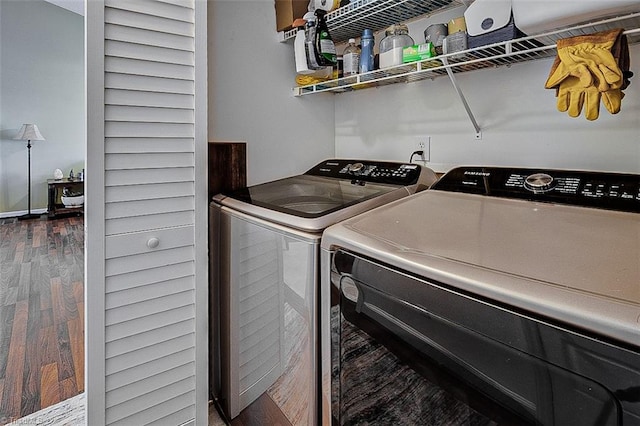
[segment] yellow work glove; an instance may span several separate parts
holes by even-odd
[[[616,114],[620,111],[621,107],[621,100],[625,97],[624,92],[620,89],[612,89],[601,93],[602,98],[602,102],[607,110],[612,114]]]
[[[578,78],[583,87],[594,86],[601,92],[613,89],[619,89],[623,83],[623,75],[611,51],[616,40],[623,30],[616,29],[589,35],[579,36],[558,40],[557,47],[557,57],[560,61],[557,67],[549,76],[545,88],[552,88],[558,86],[561,82],[570,77]]]
[[[599,116],[599,109],[601,94],[595,86],[591,85],[585,86],[579,77],[567,76],[557,87],[556,95],[557,97],[557,109],[561,112],[567,112],[570,117],[578,117],[581,113],[584,106],[585,118],[591,121],[596,120]]]

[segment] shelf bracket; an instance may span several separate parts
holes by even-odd
[[[445,67],[450,80],[464,107],[469,118],[474,128],[476,133],[475,138],[479,140],[482,139],[482,133],[480,128],[465,98],[463,93],[458,84],[454,74],[447,60],[448,59],[444,57],[440,59]]]

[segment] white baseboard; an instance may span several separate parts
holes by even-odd
[[[2,212],[0,212],[0,218],[9,218],[14,217],[21,216],[28,213],[28,212],[29,211],[25,210],[24,211]],[[31,212],[33,214],[42,214],[47,213],[47,209],[46,208],[43,208],[39,209],[32,209]]]

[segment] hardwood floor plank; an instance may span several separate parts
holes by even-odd
[[[52,279],[49,273],[48,266],[46,275],[49,279],[41,285],[40,294],[41,310],[46,310],[52,308],[51,297],[51,290],[50,286]]]
[[[0,378],[4,379],[8,359],[10,343],[10,336],[6,338],[0,339]],[[2,400],[0,394],[0,401]]]
[[[0,378],[4,378],[9,352],[13,324],[13,320],[15,313],[15,305],[11,305],[9,306],[0,306]]]
[[[43,310],[40,311],[41,327],[41,328],[45,328],[50,327],[54,325],[53,318],[53,313],[51,308]]]
[[[58,357],[58,370],[59,380],[63,380],[75,376],[74,366],[68,329],[66,323],[55,325],[57,333]]]
[[[28,301],[24,300],[16,302],[15,313],[13,323],[12,336],[10,342],[9,353],[5,375],[4,391],[1,405],[9,416],[20,416],[21,410],[24,364],[25,364],[25,353],[26,333],[28,317]]]
[[[2,306],[12,305],[16,305],[15,304],[17,300],[18,291],[18,287],[10,287],[5,290],[4,295],[3,302]]]
[[[54,323],[56,326],[60,324],[66,323],[65,307],[64,298],[62,292],[61,277],[51,278],[51,302],[53,314]]]
[[[24,258],[24,252],[22,251],[16,251],[14,257],[13,262],[17,264],[21,264],[23,262]]]
[[[72,283],[62,283],[62,293],[65,313],[65,317],[68,321],[73,319],[78,318],[77,302],[75,296],[74,298]]]
[[[17,296],[17,300],[28,300],[31,284],[31,262],[21,263],[20,276],[18,283]]]
[[[40,371],[41,365],[39,341],[40,317],[40,303],[38,295],[34,295],[29,298],[29,315],[27,323],[25,356],[22,393],[21,415],[23,416],[37,411],[40,407]]]
[[[5,264],[0,265],[0,306],[4,306],[10,304],[6,302],[6,296],[8,289],[12,288],[16,288],[19,281],[20,273],[20,263],[13,263],[12,261]]]
[[[75,375],[75,381],[77,388],[76,393],[84,390],[84,330],[82,318],[77,318],[67,322],[69,334],[70,345]]]
[[[64,400],[74,396],[79,393],[77,388],[76,381],[75,377],[71,377],[66,379],[65,379],[60,382],[61,396],[61,400]]]
[[[41,329],[39,333],[39,337],[41,365],[45,365],[53,363],[57,363],[58,359],[57,350],[57,338],[56,334],[55,329],[52,324],[52,326]]]
[[[76,281],[72,283],[73,295],[75,299],[78,304],[83,302],[84,300],[84,283],[81,281]]]
[[[60,394],[60,386],[59,384],[57,367],[56,363],[45,364],[41,369],[41,408],[47,407],[61,401]]]
[[[7,423],[7,417],[8,417],[4,411],[4,409],[0,404],[0,425]],[[3,396],[4,390],[4,378],[0,379],[0,400],[1,402]]]
[[[292,425],[269,396],[266,393],[262,395],[247,407],[235,418],[231,422],[231,426],[260,426],[268,424],[268,425],[281,426],[292,426]]]

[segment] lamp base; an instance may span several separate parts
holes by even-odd
[[[41,218],[42,214],[29,213],[21,216],[19,216],[16,218],[19,220],[24,220],[37,219]]]

